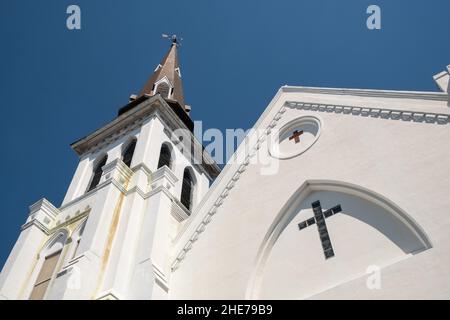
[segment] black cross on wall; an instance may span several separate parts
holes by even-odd
[[[321,206],[320,201],[316,201],[311,204],[315,216],[298,224],[299,230],[303,229],[314,224],[317,224],[319,235],[324,253],[326,259],[330,258],[334,256],[334,252],[328,232],[325,220],[327,218],[342,211],[340,204],[336,206],[323,212]]]

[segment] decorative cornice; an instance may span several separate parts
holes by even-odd
[[[127,194],[127,190],[122,183],[118,181],[114,178],[111,178],[107,180],[106,179],[105,184],[110,183],[114,185],[121,193],[126,195]]]
[[[103,175],[107,176],[113,172],[115,170],[117,170],[119,177],[125,180],[129,180],[133,174],[134,172],[119,158],[117,158],[102,167],[103,173]]]
[[[158,95],[145,100],[140,108],[134,108],[116,118],[87,136],[71,144],[71,146],[78,155],[82,155],[90,151],[94,148],[99,148],[116,140],[127,132],[135,128],[149,117],[152,112],[159,106],[164,105],[164,101]]]
[[[35,219],[34,219],[30,221],[21,226],[21,231],[23,231],[28,228],[34,225],[35,226],[47,235],[49,235],[49,228],[39,221]]]
[[[106,186],[111,183],[111,179],[106,181],[98,185],[97,187],[90,191],[85,193],[65,204],[57,210],[62,211],[74,204],[92,195],[102,188]],[[130,169],[134,172],[138,172],[136,171],[141,170],[146,173],[148,177],[151,177],[151,172],[149,168],[143,163],[141,163]],[[132,188],[126,192],[127,194],[136,191]],[[122,186],[120,188],[121,191],[125,192]],[[143,191],[139,189],[142,193]]]
[[[161,179],[166,178],[173,186],[178,180],[178,179],[172,171],[172,170],[165,165],[163,166],[154,172],[153,171],[152,178],[152,182],[154,183]]]
[[[141,198],[146,199],[146,193],[140,188],[137,186],[135,186],[130,189],[126,191],[126,194],[127,196],[135,192],[141,197]]]
[[[83,211],[78,210],[74,215],[73,217],[69,216],[71,215],[67,216],[64,222],[62,222],[58,220],[55,222],[55,226],[51,228],[43,224],[43,223],[36,219],[34,219],[22,225],[21,230],[22,231],[33,225],[35,226],[45,233],[47,236],[53,234],[59,230],[80,220],[89,215],[91,208],[87,205]]]
[[[146,121],[152,117],[150,116],[145,116],[145,117],[138,119],[131,123],[105,137],[94,144],[93,144],[88,147],[81,153],[74,149],[78,155],[82,156],[88,153],[93,153],[104,148],[120,139],[139,127]]]
[[[441,114],[425,112],[407,111],[393,109],[375,108],[361,107],[338,105],[324,104],[305,102],[299,102],[287,101],[286,106],[290,108],[332,113],[341,114],[345,114],[357,116],[406,121],[422,122],[426,123],[447,124],[450,122],[450,116],[445,114]]]
[[[81,196],[69,202],[60,208],[59,210],[62,211],[68,207],[73,205],[92,195],[107,186],[111,184],[115,186],[119,191],[127,196],[135,192],[142,198],[145,200],[159,192],[164,192],[172,201],[176,200],[167,188],[160,186],[148,192],[143,191],[142,189],[137,186],[129,189],[125,189],[122,184],[118,182],[115,178],[112,177],[99,184],[96,188]],[[135,173],[139,168],[144,169],[145,165],[143,166],[138,165],[132,168]],[[33,222],[30,222],[23,225],[22,229],[29,226],[33,224]],[[75,219],[79,213],[77,210],[73,219]],[[90,210],[88,205],[83,212]],[[71,219],[69,224],[74,222]],[[84,215],[78,217],[80,218],[84,217]],[[46,228],[48,233],[49,228]],[[50,232],[51,233],[53,229],[51,229]]]
[[[164,99],[157,95],[149,97],[140,103],[139,107],[135,107],[124,113],[107,124],[89,135],[71,144],[72,149],[80,156],[97,151],[118,140],[141,125],[149,119],[156,117],[163,123],[165,128],[170,128],[169,132],[181,128],[187,136],[185,143],[190,150],[191,144],[195,145],[194,150],[202,150],[200,155],[202,159],[195,159],[195,162],[202,164],[199,168],[209,176],[213,178],[217,176],[221,170],[209,154],[204,149],[202,145],[195,136],[186,126]],[[194,157],[198,155],[194,153]]]
[[[150,169],[149,169],[147,165],[146,165],[142,162],[130,169],[134,172],[138,172],[137,171],[141,170],[149,177],[151,177],[152,173]]]
[[[33,204],[29,208],[30,212],[26,223],[21,227],[21,232],[29,227],[34,225],[46,234],[49,234],[50,225],[54,222],[60,213],[60,210],[53,206],[47,199],[43,198]]]
[[[450,101],[450,95],[446,93],[438,92],[405,91],[384,90],[362,89],[331,88],[310,87],[296,86],[283,86],[280,90],[286,93],[308,93],[319,94],[344,95],[370,97],[396,98],[411,99],[433,100],[440,101]]]
[[[170,199],[173,199],[173,196],[167,188],[161,185],[157,187],[148,192],[144,195],[144,199],[147,199],[156,194],[160,192],[162,192],[166,194]]]
[[[59,215],[60,211],[60,210],[55,207],[51,202],[44,198],[43,198],[38,201],[30,206],[29,209],[30,212],[29,215],[34,215],[37,211],[41,210],[47,215],[52,218],[54,218]]]

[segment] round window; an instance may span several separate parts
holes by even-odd
[[[311,116],[304,116],[291,121],[283,126],[280,130],[276,131],[274,129],[271,143],[271,147],[268,149],[271,156],[281,159],[288,159],[300,155],[311,147],[317,140],[320,134],[321,128],[321,123],[318,118]]]

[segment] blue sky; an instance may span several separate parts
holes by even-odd
[[[437,91],[431,76],[441,71],[450,63],[449,19],[450,1],[364,0],[290,0],[264,1],[258,0],[222,1],[200,0],[193,1],[107,0],[0,0],[0,56],[1,156],[0,262],[2,266],[17,238],[28,212],[28,206],[44,196],[59,207],[79,159],[68,145],[113,119],[118,109],[127,103],[129,95],[139,91],[168,48],[169,43],[161,39],[161,33],[176,33],[184,38],[180,54],[186,101],[193,109],[192,118],[203,121],[203,128],[250,128],[281,85],[286,85]],[[80,5],[82,14],[82,31],[69,31],[66,27],[66,7],[71,4]],[[382,12],[382,30],[370,31],[366,28],[366,8],[371,4],[380,5]]]

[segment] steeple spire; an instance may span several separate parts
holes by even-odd
[[[171,45],[169,51],[156,68],[154,72],[140,92],[139,96],[143,96],[144,94],[153,95],[159,93],[165,99],[172,100],[178,102],[185,111],[187,111],[184,101],[184,96],[183,92],[180,67],[178,61],[177,48],[180,44],[180,39],[176,37],[176,35],[169,36],[167,35],[163,35],[164,38],[169,38],[171,41]]]

